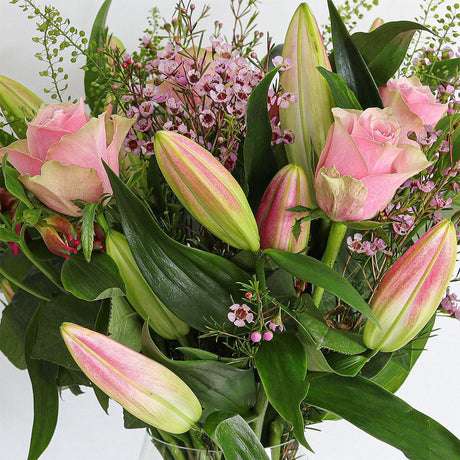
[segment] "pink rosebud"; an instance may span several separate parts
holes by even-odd
[[[262,340],[262,336],[261,332],[257,331],[253,331],[255,332],[251,333],[251,340],[255,343],[257,343],[261,341]]]
[[[119,173],[118,154],[123,141],[132,124],[132,120],[114,115],[111,121],[106,122],[105,115],[90,119],[84,111],[83,100],[75,104],[42,105],[35,118],[27,126],[27,139],[14,142],[7,147],[0,149],[0,158],[8,152],[8,161],[22,174],[19,178],[26,188],[52,210],[71,216],[79,216],[82,210],[73,202],[77,200],[87,203],[97,203],[103,193],[111,193],[110,184],[101,160],[105,161],[114,172]]]
[[[127,411],[148,424],[171,433],[179,434],[188,431],[199,419],[202,413],[201,404],[188,386],[171,371],[162,365],[106,336],[72,323],[64,323],[61,327],[61,334],[67,347],[78,365],[91,381],[109,396],[123,406]]]
[[[300,165],[288,164],[277,173],[268,186],[263,196],[255,217],[259,227],[262,249],[270,248],[282,250],[288,252],[299,252],[305,249],[308,244],[310,225],[309,221],[302,222],[300,236],[296,239],[291,230],[296,220],[304,217],[306,213],[294,213],[287,210],[299,205],[310,207],[311,203],[309,186],[307,177]]]
[[[398,259],[386,274],[373,299],[371,306],[381,326],[381,330],[373,322],[367,321],[364,330],[363,337],[365,345],[369,348],[381,350],[387,352],[396,350],[402,347],[415,337],[425,325],[435,312],[444,296],[455,266],[457,246],[455,227],[449,220],[445,219],[435,226],[424,235]]]
[[[370,108],[364,111],[332,108],[335,121],[328,133],[328,138],[318,163],[315,179],[316,201],[321,208],[333,221],[358,221],[372,218],[388,205],[400,185],[409,178],[430,165],[422,151],[411,145],[398,143],[400,128],[390,109]]]
[[[425,129],[425,125],[435,127],[437,123],[447,112],[448,104],[441,104],[436,102],[436,98],[432,92],[429,86],[423,86],[417,76],[413,76],[409,78],[391,79],[387,82],[387,87],[380,88],[380,92],[384,105],[390,107],[394,115],[401,125],[400,142],[416,145],[415,141],[411,141],[407,137],[408,132],[414,131],[417,136]]]
[[[256,221],[245,195],[239,184],[230,173],[213,155],[198,144],[182,135],[167,131],[157,131],[154,141],[156,158],[159,166],[166,180],[178,198],[188,211],[207,229],[223,241],[236,248],[249,250],[254,252],[260,248],[259,236]]]

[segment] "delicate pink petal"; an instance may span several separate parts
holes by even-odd
[[[0,162],[6,152],[8,155],[8,162],[12,164],[21,174],[29,174],[33,176],[40,174],[41,169],[43,162],[36,158],[31,157],[28,151],[27,142],[26,140],[21,140],[14,142],[7,147],[0,149]]]

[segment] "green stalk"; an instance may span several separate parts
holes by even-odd
[[[258,391],[257,400],[255,405],[254,410],[257,415],[256,416],[251,423],[251,427],[254,432],[259,440],[261,439],[262,432],[265,415],[266,411],[268,407],[268,399],[262,384],[260,384]]]
[[[177,460],[187,460],[185,454],[184,456],[183,449],[182,449],[178,447],[174,447],[177,443],[173,436],[166,432],[158,429],[159,434],[160,434],[163,439],[168,445],[166,445],[166,446],[171,453],[174,459]]]
[[[329,268],[333,268],[335,262],[341,247],[344,238],[347,230],[346,226],[340,222],[333,222],[331,226],[327,243],[323,259],[323,263],[329,267]],[[315,286],[315,289],[312,297],[314,302],[317,307],[319,307],[324,291],[324,289],[319,286]]]
[[[281,455],[281,446],[280,446],[284,428],[279,418],[275,418],[272,422],[270,426],[270,431],[269,442],[270,446],[278,446],[271,448],[271,460],[279,460]]]
[[[260,291],[263,292],[266,290],[266,283],[264,265],[263,255],[262,251],[259,251],[259,253],[255,253],[254,255],[255,269],[257,281],[259,282]]]

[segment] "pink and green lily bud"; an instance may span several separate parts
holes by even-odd
[[[167,131],[158,131],[155,136],[154,143],[155,154],[160,168],[166,180],[178,198],[187,210],[206,228],[224,242],[236,248],[257,252],[260,247],[259,235],[256,221],[243,190],[227,169],[209,152],[196,143],[186,137],[176,133]]]
[[[0,107],[6,119],[9,123],[15,134],[20,138],[26,138],[27,126],[24,119],[30,120],[35,116],[43,102],[38,96],[16,81],[4,76],[0,76]]]
[[[369,30],[371,32],[375,30],[384,24],[384,21],[380,18],[376,18],[373,22]]]
[[[371,306],[381,326],[381,330],[373,322],[367,321],[364,330],[363,337],[365,345],[369,348],[388,352],[400,349],[418,334],[436,311],[444,295],[450,281],[456,262],[457,241],[455,227],[448,219],[442,221],[426,233],[398,259],[386,274],[373,299]]]
[[[318,25],[307,3],[302,3],[295,12],[288,29],[285,40],[283,51],[283,59],[291,59],[292,67],[280,74],[280,84],[284,91],[294,93],[298,98],[298,103],[291,104],[285,109],[280,108],[280,117],[282,130],[289,129],[295,133],[295,143],[286,145],[286,151],[289,162],[302,166],[307,175],[311,189],[311,196],[314,197],[313,188],[315,171],[319,156],[326,142],[328,130],[333,121],[331,109],[334,105],[333,98],[328,83],[316,68],[320,66],[331,71],[331,67]]]
[[[70,253],[77,253],[81,242],[77,237],[77,233],[73,225],[65,218],[58,215],[53,215],[40,220],[35,227],[39,232],[49,250],[56,255],[61,256],[67,259],[69,258]]]
[[[297,239],[291,230],[297,219],[304,217],[305,213],[291,212],[287,210],[297,206],[311,207],[311,200],[308,179],[302,167],[294,164],[288,164],[277,173],[268,186],[264,194],[256,214],[256,218],[259,228],[262,249],[272,248],[294,253],[304,250],[308,243],[310,227],[310,221],[301,222],[301,231]]]
[[[190,388],[170,370],[153,360],[121,344],[106,336],[72,323],[63,323],[61,327],[61,334],[67,347],[77,364],[90,380],[109,396],[123,406],[126,410],[139,419],[152,426],[170,433],[177,434],[186,432],[200,419],[202,411],[200,402]]]
[[[124,235],[114,230],[109,230],[106,235],[105,245],[107,253],[115,262],[126,287],[126,297],[132,306],[141,317],[148,322],[150,327],[161,336],[168,339],[176,339],[185,335],[190,331],[189,326],[172,313],[160,300],[150,288],[139,270],[131,251],[128,243]]]

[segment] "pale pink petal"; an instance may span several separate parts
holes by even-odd
[[[27,140],[20,140],[14,142],[7,147],[0,149],[0,161],[2,160],[4,155],[8,152],[8,162],[12,164],[21,174],[29,174],[32,176],[40,174],[41,169],[43,162],[36,158],[31,157],[28,151]]]

